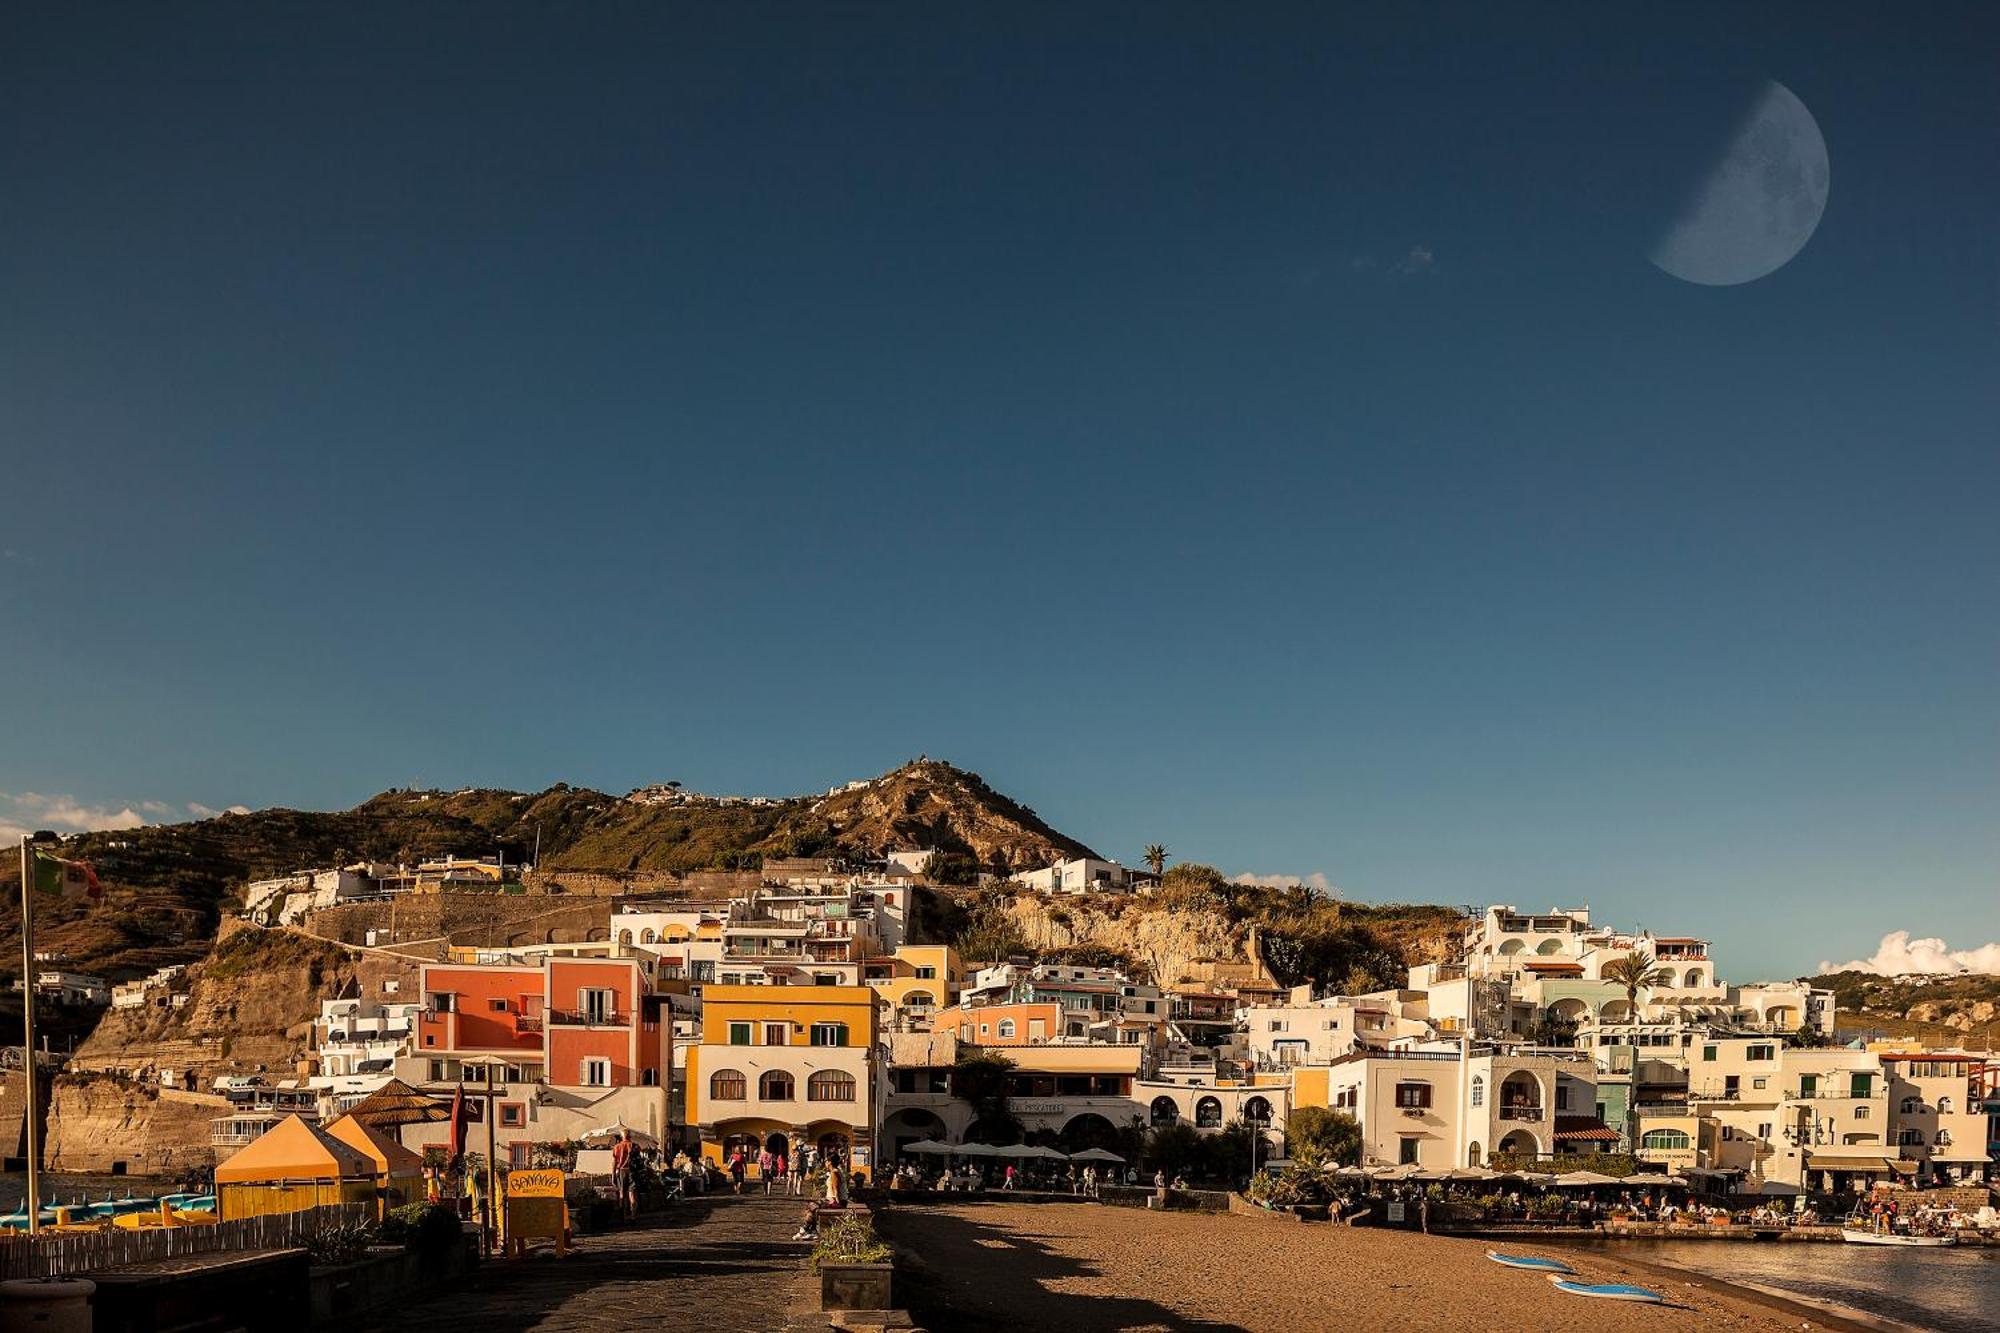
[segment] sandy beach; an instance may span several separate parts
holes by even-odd
[[[1612,1255],[1564,1255],[1588,1282],[1635,1282],[1665,1290],[1672,1304],[1664,1307],[1594,1300],[1563,1294],[1541,1276],[1504,1268],[1484,1259],[1485,1244],[1405,1233],[1294,1224],[1261,1218],[1146,1212],[1127,1208],[974,1203],[885,1209],[882,1231],[922,1261],[897,1297],[937,1329],[1033,1329],[1040,1333],[1099,1333],[1192,1329],[1279,1333],[1338,1328],[1431,1333],[1451,1328],[1528,1329],[1597,1333],[1614,1322],[1621,1330],[1741,1329],[1798,1331],[1803,1319],[1690,1279],[1663,1281],[1659,1270],[1631,1267]]]

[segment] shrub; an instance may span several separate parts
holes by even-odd
[[[442,1253],[458,1243],[463,1227],[456,1212],[450,1205],[416,1202],[391,1210],[379,1230],[383,1243],[402,1245],[410,1251],[426,1254]]]
[[[890,1261],[894,1251],[875,1234],[871,1221],[863,1216],[848,1214],[823,1225],[811,1256],[813,1269],[816,1273],[824,1263],[878,1263]]]
[[[351,1263],[361,1258],[378,1237],[375,1228],[366,1224],[337,1223],[320,1227],[307,1238],[305,1246],[312,1266],[333,1266]]]
[[[1268,1206],[1281,1208],[1302,1205],[1321,1205],[1329,1202],[1332,1196],[1325,1176],[1293,1166],[1276,1175],[1262,1171],[1249,1183],[1248,1197]]]

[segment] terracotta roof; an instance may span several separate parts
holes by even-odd
[[[1557,1115],[1554,1138],[1559,1139],[1583,1140],[1616,1142],[1620,1135],[1593,1116],[1577,1115],[1571,1116]]]

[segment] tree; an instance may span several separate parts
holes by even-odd
[[[1633,952],[1617,959],[1601,968],[1601,978],[1624,988],[1627,997],[1630,1022],[1638,1022],[1637,996],[1641,990],[1654,988],[1668,981],[1673,973],[1669,968],[1657,965],[1653,957],[1643,952]]]
[[[967,886],[977,882],[979,871],[978,862],[970,855],[958,852],[939,851],[933,854],[926,866],[925,873],[931,883],[946,886]]]
[[[1143,853],[1143,859],[1156,877],[1164,873],[1165,865],[1168,855],[1168,850],[1164,845],[1155,843],[1147,845]]]
[[[1832,1045],[1832,1040],[1810,1021],[1799,1027],[1788,1039],[1790,1045],[1800,1048],[1809,1049],[1826,1047]]]
[[[1536,1045],[1550,1047],[1568,1047],[1574,1045],[1579,1025],[1575,1018],[1559,1014],[1552,1009],[1546,1008],[1540,1011],[1533,1035]]]
[[[1019,1137],[1019,1125],[1006,1110],[1005,1104],[1015,1063],[1002,1053],[990,1049],[968,1048],[961,1052],[953,1067],[950,1082],[952,1094],[969,1105],[974,1113],[973,1136],[1010,1142]]]
[[[1324,1107],[1295,1107],[1287,1118],[1285,1128],[1288,1156],[1297,1165],[1309,1167],[1358,1164],[1363,1142],[1362,1131],[1356,1119],[1346,1112]]]

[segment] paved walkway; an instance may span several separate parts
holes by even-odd
[[[380,1315],[371,1327],[382,1330],[420,1328],[448,1333],[495,1333],[589,1331],[686,1327],[719,1333],[770,1333],[784,1328],[810,1288],[804,1260],[810,1246],[789,1239],[804,1213],[800,1201],[726,1196],[700,1198],[674,1206],[658,1221],[580,1239],[569,1257],[559,1260],[545,1251],[523,1261],[489,1260],[477,1276],[427,1300]]]

